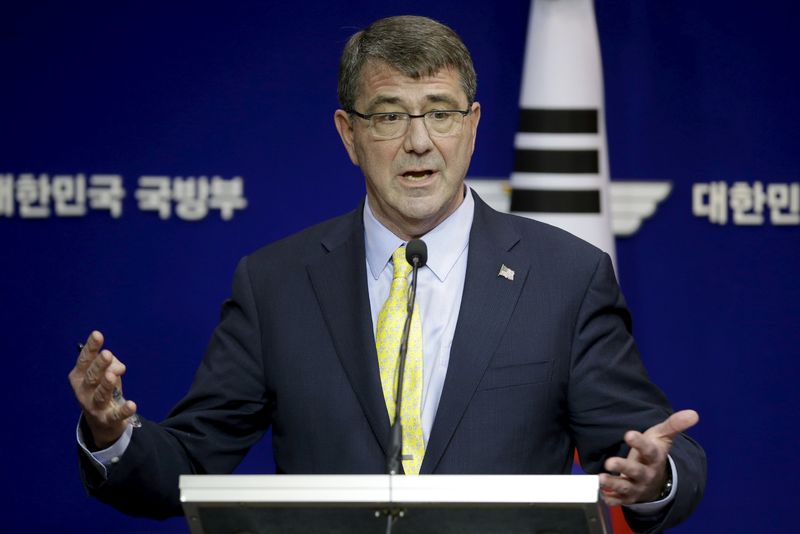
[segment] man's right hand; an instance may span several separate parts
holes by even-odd
[[[120,405],[116,404],[113,397],[114,388],[121,388],[121,377],[125,372],[125,366],[108,350],[101,350],[104,338],[100,332],[94,330],[89,336],[79,355],[75,366],[68,375],[70,383],[84,414],[85,421],[92,435],[92,439],[98,450],[106,448],[118,440],[127,427],[127,419],[136,413],[137,408],[135,403],[129,400]]]

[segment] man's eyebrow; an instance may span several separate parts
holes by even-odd
[[[457,99],[447,94],[434,94],[432,95],[427,95],[426,99],[428,103],[435,104],[445,104],[452,109],[460,109],[460,105]]]
[[[438,104],[443,105],[449,109],[461,109],[458,99],[448,94],[430,94],[425,97],[426,104]],[[370,112],[379,106],[387,104],[405,106],[404,101],[400,97],[385,95],[378,95],[370,101],[365,112]]]
[[[400,104],[402,100],[398,97],[394,96],[378,95],[370,101],[367,107],[367,112],[369,112],[375,108],[381,105],[388,104]]]

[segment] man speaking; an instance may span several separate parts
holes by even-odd
[[[181,514],[177,476],[187,473],[230,473],[271,424],[275,463],[279,473],[384,473],[397,391],[402,391],[402,470],[407,474],[470,473],[503,474],[570,473],[575,447],[586,472],[599,473],[604,497],[609,504],[624,504],[629,523],[638,530],[662,530],[686,518],[700,500],[706,480],[703,450],[682,432],[698,421],[695,411],[672,412],[664,395],[649,381],[630,332],[630,318],[607,255],[567,233],[541,223],[493,211],[463,183],[474,148],[481,114],[471,56],[458,36],[447,27],[424,17],[383,18],[353,36],[345,46],[339,70],[339,108],[333,118],[349,158],[365,175],[367,198],[357,209],[265,247],[241,260],[234,276],[232,292],[189,392],[162,423],[130,424],[137,405],[115,400],[125,365],[106,349],[100,332],[91,333],[69,378],[83,411],[79,427],[82,471],[89,493],[127,513],[157,517]],[[427,261],[418,273],[416,302],[408,324],[403,384],[397,386],[397,361],[411,269],[403,247],[415,237],[427,243]]]

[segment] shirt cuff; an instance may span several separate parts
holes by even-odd
[[[672,475],[672,487],[670,493],[664,498],[660,500],[651,502],[633,504],[629,505],[624,505],[624,507],[640,515],[654,515],[662,511],[674,500],[678,485],[678,474],[674,462],[669,454],[668,459]]]
[[[81,427],[80,417],[76,430],[76,437],[78,444],[104,479],[107,479],[107,471],[109,467],[117,463],[126,450],[130,442],[133,430],[133,427],[129,424],[118,440],[107,448],[99,451],[91,451],[87,448]]]

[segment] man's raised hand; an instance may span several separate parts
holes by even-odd
[[[624,437],[625,441],[631,448],[627,458],[613,457],[606,460],[604,467],[609,472],[600,474],[600,483],[605,502],[610,506],[657,501],[665,484],[669,469],[667,455],[676,436],[699,422],[699,416],[695,410],[683,410],[673,414],[662,422],[651,427],[644,432],[628,431]]]
[[[94,445],[99,449],[106,448],[118,440],[125,430],[128,418],[136,413],[136,404],[129,400],[119,405],[114,399],[114,388],[121,388],[121,378],[125,371],[125,366],[108,350],[101,350],[104,338],[100,332],[94,330],[89,336],[79,355],[76,363],[68,376],[75,395],[83,411],[86,423],[92,434]]]

